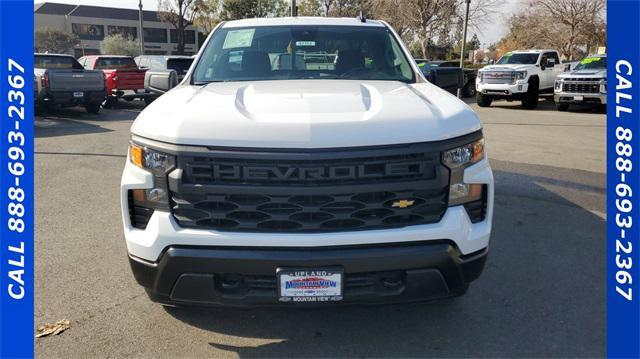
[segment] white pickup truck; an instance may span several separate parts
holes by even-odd
[[[588,56],[581,60],[573,70],[562,74],[556,79],[554,98],[558,111],[567,111],[570,105],[594,105],[600,108],[601,110],[606,109],[607,99],[607,69],[606,54]]]
[[[558,52],[554,50],[527,50],[525,51],[512,51],[501,57],[495,65],[486,66],[479,71],[476,81],[477,103],[480,107],[488,107],[495,99],[505,99],[509,101],[518,100],[522,101],[522,107],[526,109],[533,109],[537,107],[540,93],[553,93],[554,85],[557,76],[563,72]]]
[[[465,103],[426,80],[396,33],[385,22],[350,18],[293,18],[224,21],[212,32],[182,82],[147,107],[133,123],[129,152],[121,182],[122,217],[130,263],[136,280],[145,287],[151,299],[167,305],[292,305],[306,303],[371,303],[412,301],[461,295],[482,271],[488,251],[492,222],[494,186],[479,119]],[[296,59],[300,54],[337,54],[303,61],[272,61],[285,53]],[[171,82],[158,79],[153,86],[166,91]]]

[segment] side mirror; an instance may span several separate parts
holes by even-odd
[[[173,88],[178,84],[177,74],[175,70],[169,71],[147,71],[145,74],[145,89],[151,92],[155,93],[162,94],[167,92]]]
[[[554,58],[551,58],[547,59],[547,67],[548,67],[552,68],[555,67],[555,60]]]

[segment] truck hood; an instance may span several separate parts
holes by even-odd
[[[599,69],[601,70],[593,69],[586,69],[582,70],[578,70],[570,72],[560,74],[558,78],[570,78],[574,77],[599,79],[606,78],[607,74],[606,69]]]
[[[523,71],[532,68],[536,67],[536,65],[526,65],[510,64],[507,64],[503,65],[491,65],[483,67],[480,71],[482,72],[487,71]]]
[[[134,135],[170,143],[188,145],[276,148],[317,148],[363,146],[436,141],[457,137],[482,129],[480,121],[469,107],[454,96],[428,83],[408,84],[391,81],[305,80],[230,82],[211,83],[205,86],[180,86],[162,96],[145,109],[134,122],[131,130]]]

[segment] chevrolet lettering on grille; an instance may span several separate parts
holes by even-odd
[[[403,163],[388,163],[353,165],[321,166],[309,167],[288,165],[284,166],[218,164],[207,165],[210,169],[210,176],[215,180],[273,180],[282,181],[293,180],[297,181],[304,180],[346,180],[362,178],[378,178],[404,176],[413,176],[425,174],[427,169],[427,164],[423,162],[407,162]],[[202,173],[202,167],[198,172]]]

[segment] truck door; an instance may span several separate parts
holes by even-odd
[[[557,53],[553,52],[547,52],[542,55],[540,64],[541,72],[541,78],[540,89],[545,89],[552,88],[554,84],[555,80],[557,76],[561,70],[561,66],[559,63],[559,59]]]

